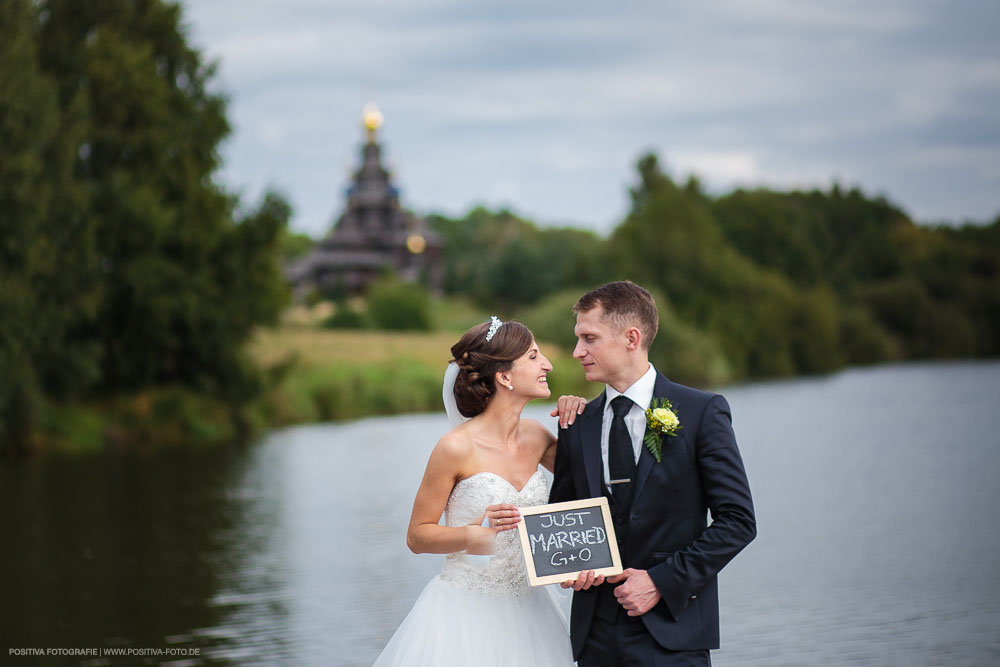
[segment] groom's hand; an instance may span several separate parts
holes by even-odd
[[[594,586],[602,584],[605,580],[604,575],[598,575],[592,570],[579,572],[578,578],[574,581],[573,580],[561,582],[560,586],[565,589],[572,588],[576,591],[586,590]]]
[[[625,582],[613,589],[618,602],[627,610],[629,616],[639,616],[647,612],[655,606],[662,597],[646,570],[628,568],[621,574],[606,578],[609,583]]]
[[[583,412],[587,402],[584,398],[572,395],[565,395],[559,397],[556,408],[549,415],[554,417],[558,416],[559,420],[559,426],[564,429],[574,423],[576,417]]]

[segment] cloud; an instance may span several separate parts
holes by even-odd
[[[986,181],[1000,182],[1000,146],[976,146],[949,144],[916,147],[899,156],[898,163],[901,168],[912,169],[916,168],[934,171],[950,170],[958,168]]]
[[[746,184],[760,182],[763,178],[757,159],[753,154],[745,152],[725,151],[700,151],[690,152],[681,151],[672,153],[673,163],[680,171],[693,174],[701,178],[712,182],[729,184],[734,183],[741,183]]]
[[[1000,59],[994,42],[1000,11],[992,0],[965,2],[961,11],[933,1],[888,0],[877,5],[851,0],[818,5],[787,0],[727,1],[705,5],[651,1],[621,4],[582,0],[572,5],[514,0],[505,4],[441,0],[287,0],[249,0],[236,6],[225,0],[188,0],[184,5],[195,43],[221,62],[221,84],[230,94],[234,135],[225,148],[224,180],[252,193],[271,183],[282,186],[296,206],[295,227],[319,235],[342,204],[342,190],[358,160],[361,106],[374,97],[385,112],[385,156],[396,165],[405,203],[417,209],[458,212],[475,202],[505,202],[540,222],[568,222],[607,231],[626,210],[634,159],[648,147],[657,147],[664,164],[699,174],[718,189],[744,184],[829,185],[835,178],[885,194],[911,210],[959,219],[992,217],[1000,206],[1000,178],[994,165],[1000,138]],[[932,171],[952,189],[918,186]]]
[[[897,31],[914,28],[922,23],[922,18],[910,7],[905,4],[880,3],[874,4],[865,0],[842,0],[824,3],[805,3],[794,0],[759,0],[752,2],[731,0],[718,4],[720,12],[740,20],[754,19],[767,26],[791,26],[797,28],[811,28],[823,31],[836,30],[848,30],[872,32]]]

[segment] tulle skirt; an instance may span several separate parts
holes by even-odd
[[[429,582],[375,663],[375,667],[468,667],[573,666],[570,642],[565,618],[548,591],[541,587],[528,589],[519,596],[481,593],[442,579],[439,575]]]

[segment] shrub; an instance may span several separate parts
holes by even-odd
[[[368,312],[375,327],[390,330],[427,330],[431,329],[430,302],[426,289],[417,284],[402,282],[392,277],[385,277],[373,284],[368,294]]]
[[[335,305],[335,310],[333,314],[324,320],[322,324],[324,328],[339,329],[363,329],[367,327],[367,322],[364,314],[352,308],[346,299],[340,299]]]

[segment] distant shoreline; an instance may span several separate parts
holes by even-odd
[[[455,332],[406,333],[373,331],[349,332],[291,327],[259,332],[250,347],[252,357],[260,364],[268,384],[263,394],[246,406],[229,406],[218,397],[178,387],[160,387],[106,400],[47,406],[40,421],[37,441],[32,453],[45,452],[86,454],[112,449],[142,450],[155,447],[208,446],[249,440],[269,430],[298,425],[416,413],[441,412],[441,374],[448,354],[440,355],[455,340]],[[996,363],[1000,358],[958,358],[883,362],[867,366],[850,366],[824,374],[737,380],[710,389],[721,392],[750,385],[797,382],[882,367]],[[556,346],[542,343],[556,368],[550,377],[553,399],[568,392],[590,398],[602,391],[600,385],[587,383],[570,353]]]

